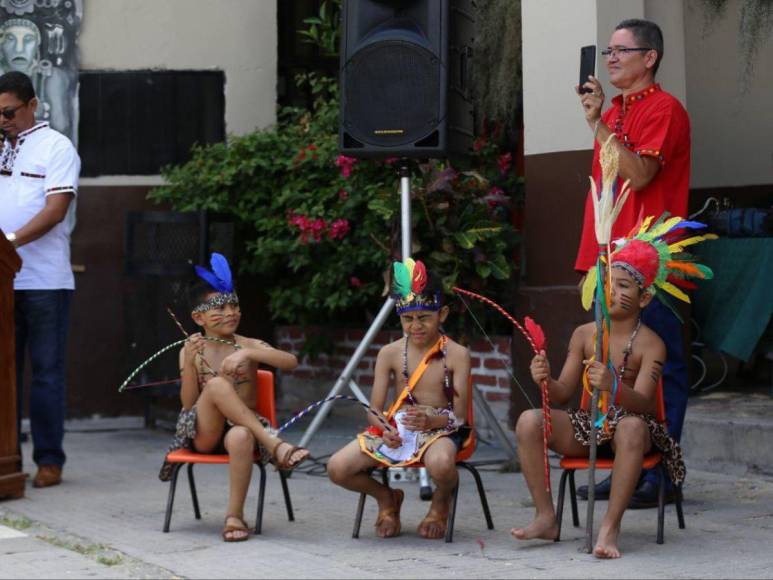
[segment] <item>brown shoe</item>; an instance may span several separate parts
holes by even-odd
[[[62,467],[57,465],[40,465],[37,473],[33,480],[33,486],[36,488],[42,488],[57,485],[61,483],[62,479],[61,475],[62,471]]]

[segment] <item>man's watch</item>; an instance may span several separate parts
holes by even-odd
[[[17,241],[17,237],[15,232],[10,232],[5,234],[6,239],[16,248],[18,247]]]

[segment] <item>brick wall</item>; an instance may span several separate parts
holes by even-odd
[[[473,381],[485,395],[487,400],[494,402],[510,400],[510,376],[508,370],[511,365],[511,336],[491,336],[491,343],[484,339],[477,340],[470,344]],[[323,354],[313,361],[307,356],[302,359],[295,371],[283,373],[286,377],[298,380],[335,380],[341,373],[366,333],[362,330],[335,328],[309,328],[307,332],[323,333],[333,339],[334,347],[332,354]],[[402,336],[399,331],[380,331],[360,362],[352,377],[357,384],[364,389],[372,385],[376,357],[380,348]],[[280,326],[275,329],[275,346],[283,350],[298,353],[306,342],[306,332],[303,328],[295,326]]]

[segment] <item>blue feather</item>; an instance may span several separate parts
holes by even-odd
[[[223,292],[220,289],[221,283],[217,277],[213,274],[204,268],[200,266],[196,265],[195,268],[196,273],[200,278],[206,282],[215,290],[219,292]]]
[[[221,254],[213,252],[211,258],[211,264],[213,274],[221,281],[219,292],[233,292],[233,284],[231,271],[227,259]]]
[[[669,231],[673,231],[673,230],[685,228],[690,229],[699,229],[707,227],[707,224],[695,221],[686,221],[686,220],[678,223],[673,226]]]

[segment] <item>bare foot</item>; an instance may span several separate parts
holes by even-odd
[[[604,559],[614,559],[622,557],[617,544],[617,540],[619,533],[619,527],[615,527],[603,525],[602,524],[593,553],[597,558]]]
[[[379,513],[375,524],[377,535],[383,538],[394,537],[400,534],[401,529],[400,516],[400,511],[404,496],[403,490],[390,490],[390,501],[386,503],[379,502]]]
[[[549,517],[537,517],[526,528],[513,528],[510,533],[515,539],[522,540],[540,539],[549,540],[555,540],[559,531],[554,515]]]

